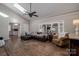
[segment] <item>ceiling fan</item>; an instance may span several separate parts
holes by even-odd
[[[32,7],[32,3],[30,3],[30,12],[25,12],[25,15],[29,15],[29,17],[33,17],[33,16],[37,17],[39,16],[35,14],[38,12],[34,11],[34,12],[31,11]]]

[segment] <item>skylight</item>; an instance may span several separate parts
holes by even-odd
[[[21,6],[17,3],[13,5],[15,6],[13,7],[15,7],[23,13],[26,13],[24,12],[28,10],[26,10]]]

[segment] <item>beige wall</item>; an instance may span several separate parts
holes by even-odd
[[[9,36],[8,33],[9,35],[8,28],[8,21],[5,19],[1,17],[0,18],[0,36],[2,36],[5,40],[9,38]]]
[[[53,17],[45,18],[37,20],[31,22],[31,30],[32,28],[31,32],[35,31],[33,32],[39,31],[39,25],[45,23],[50,23],[54,22],[58,21],[56,22],[63,20],[64,20],[64,31],[67,32],[71,33],[74,32],[73,21],[73,19],[77,19],[78,18],[79,20],[79,12],[73,12],[75,13],[71,13],[57,16]]]

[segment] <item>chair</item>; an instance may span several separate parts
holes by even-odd
[[[63,37],[58,38],[58,37],[53,35],[53,39],[52,42],[58,46],[63,46],[68,44],[69,38],[69,34],[65,34],[65,36]]]

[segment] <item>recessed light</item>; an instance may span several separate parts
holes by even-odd
[[[8,15],[2,12],[0,12],[0,14],[1,16],[6,18],[9,17]]]

